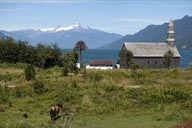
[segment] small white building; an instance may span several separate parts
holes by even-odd
[[[89,63],[90,64],[86,65],[86,69],[101,69],[102,70],[113,69],[113,61],[109,60],[93,60],[89,61]]]
[[[76,67],[80,69],[81,68],[81,64],[80,63],[76,63]]]

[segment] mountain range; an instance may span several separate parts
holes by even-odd
[[[111,43],[103,46],[99,48],[106,49],[120,49],[122,46],[124,42],[161,42],[165,42],[166,40],[167,33],[168,27],[168,23],[164,23],[161,25],[148,25],[147,27],[132,35],[127,35],[122,37],[122,38]],[[174,20],[174,25],[176,44],[177,48],[182,49],[192,49],[192,17],[191,17],[187,15],[182,18],[183,19]]]
[[[0,34],[0,39],[6,38],[6,37],[1,31]]]
[[[168,25],[168,23],[164,23],[160,25],[149,25],[145,28],[132,35],[129,35],[123,36],[119,34],[114,33],[110,33],[84,26],[78,23],[75,23],[75,24],[68,27],[57,26],[57,27],[41,29],[39,30],[28,29],[24,30],[10,31],[1,30],[0,33],[0,39],[5,37],[8,36],[13,38],[16,40],[23,40],[28,41],[30,45],[37,45],[38,43],[45,44],[57,43],[57,45],[61,48],[73,48],[75,45],[77,41],[82,40],[88,45],[88,48],[112,49],[120,49],[122,46],[124,42],[165,42],[166,40]],[[191,17],[187,15],[180,19],[174,20],[174,26],[176,42],[176,46],[180,49],[192,49],[192,17]]]
[[[30,45],[36,45],[39,43],[44,44],[48,44],[55,43],[61,48],[73,48],[75,45],[77,41],[82,40],[87,44],[88,48],[96,48],[105,44],[110,43],[116,40],[121,38],[122,36],[119,34],[105,32],[97,29],[94,29],[90,27],[82,26],[81,24],[77,23],[75,23],[75,24],[68,27],[57,26],[57,27],[41,29],[39,30],[28,29],[24,30],[11,31],[7,31],[1,30],[0,33],[5,35],[13,38],[16,40],[23,40],[28,41]]]

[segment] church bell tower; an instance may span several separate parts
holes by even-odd
[[[174,25],[172,20],[170,20],[168,24],[167,38],[166,41],[169,46],[174,47],[175,45],[174,31]]]

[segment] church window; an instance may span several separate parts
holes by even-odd
[[[155,62],[156,66],[157,64],[157,59]]]

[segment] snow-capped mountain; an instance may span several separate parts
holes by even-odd
[[[77,41],[82,40],[87,44],[89,48],[96,48],[105,44],[111,43],[112,42],[116,40],[121,38],[122,36],[118,34],[113,33],[109,33],[96,29],[89,27],[80,25],[82,24],[76,23],[75,24],[67,27],[59,26],[51,28],[46,28],[38,30],[28,29],[24,30],[12,31],[0,31],[1,32],[8,36],[12,37],[17,40],[24,40],[29,42],[29,44],[34,45],[39,44],[37,43],[46,44],[57,43],[59,47],[64,48],[73,48],[75,45]]]
[[[82,26],[80,23],[76,22],[75,24],[67,27],[59,26],[51,28],[40,29],[40,31],[45,32],[54,32],[65,31],[80,30],[91,30],[91,28],[86,26]]]

